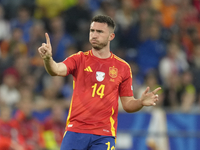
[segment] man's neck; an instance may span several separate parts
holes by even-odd
[[[108,48],[104,48],[100,50],[95,50],[97,49],[92,48],[92,51],[93,55],[99,58],[104,59],[109,58],[111,55],[110,49]]]

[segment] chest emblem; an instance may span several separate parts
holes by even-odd
[[[105,77],[105,73],[103,72],[97,71],[96,73],[96,77],[97,81],[101,82],[102,81],[103,81]]]
[[[113,66],[114,67],[109,67],[109,76],[112,78],[116,78],[118,74],[118,69]]]

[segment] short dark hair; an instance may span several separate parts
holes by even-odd
[[[91,23],[94,22],[105,23],[110,27],[114,29],[115,29],[115,23],[111,17],[104,15],[98,15],[94,17],[93,17],[91,21]]]

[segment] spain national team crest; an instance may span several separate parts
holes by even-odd
[[[97,71],[96,73],[96,77],[97,81],[101,82],[102,81],[103,81],[105,77],[105,73],[103,72]]]
[[[112,78],[116,78],[118,74],[118,69],[113,66],[114,67],[109,67],[109,76]]]

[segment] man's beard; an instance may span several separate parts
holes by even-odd
[[[100,43],[97,44],[93,44],[90,42],[93,48],[97,50],[100,50],[106,46],[107,46],[108,42]]]

